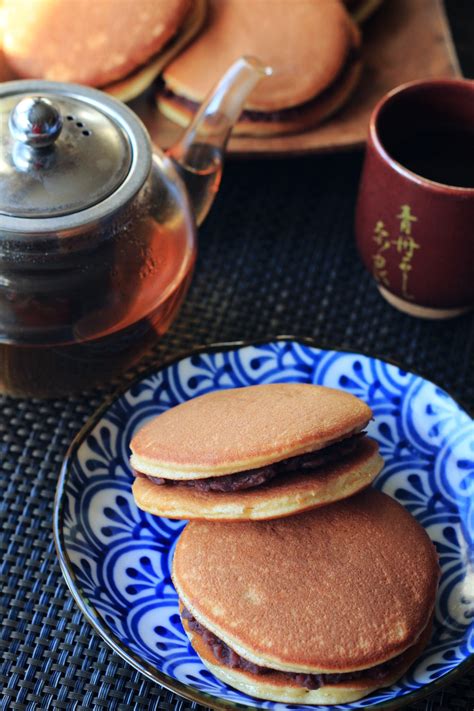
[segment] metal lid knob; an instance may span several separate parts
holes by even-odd
[[[53,145],[60,134],[63,122],[59,111],[49,99],[41,97],[25,97],[19,101],[11,112],[9,119],[9,129],[14,139],[34,148],[42,148]]]
[[[84,228],[116,214],[136,196],[150,175],[152,160],[151,146],[145,129],[134,113],[112,97],[89,87],[51,82],[26,80],[0,83],[0,257],[3,234],[20,232],[50,234],[55,240],[60,231],[69,236],[80,226]]]

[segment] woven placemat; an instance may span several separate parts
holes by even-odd
[[[281,333],[313,337],[324,348],[332,345],[388,357],[430,377],[469,406],[474,406],[474,322],[471,315],[448,322],[418,321],[395,311],[383,301],[362,266],[355,249],[352,222],[362,156],[354,154],[292,160],[228,164],[218,201],[200,234],[199,256],[194,282],[177,321],[142,367],[181,354],[196,346],[218,341],[262,338]],[[52,506],[59,468],[70,440],[117,382],[78,397],[52,401],[0,399],[0,529],[0,614],[3,620],[0,643],[0,708],[23,710],[42,709],[142,711],[157,709],[180,711],[200,708],[146,680],[107,648],[80,615],[62,579],[52,540]],[[474,671],[428,699],[407,707],[413,711],[474,711]]]
[[[354,201],[361,161],[360,155],[341,155],[272,163],[239,163],[228,165],[221,196],[200,235],[200,250],[195,280],[177,321],[152,356],[156,363],[199,345],[216,341],[260,338],[270,334],[287,333],[312,336],[323,346],[334,345],[371,352],[400,361],[404,366],[423,372],[469,404],[474,402],[472,366],[474,323],[470,316],[443,323],[419,321],[396,312],[383,301],[357,257],[352,232]],[[2,499],[1,540],[2,631],[0,653],[3,708],[23,710],[38,708],[85,709],[186,709],[196,707],[149,682],[113,654],[82,619],[61,578],[51,535],[52,505],[59,467],[72,437],[113,386],[80,397],[51,401],[40,401],[3,399],[0,418],[1,494]],[[474,705],[474,674],[461,679],[428,701],[410,707],[419,710],[473,711]]]

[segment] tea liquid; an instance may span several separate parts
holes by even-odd
[[[432,181],[452,186],[474,188],[474,131],[434,129],[419,132],[415,134],[406,136],[391,145],[387,146],[390,154],[401,164],[416,174]]]
[[[189,149],[181,163],[176,165],[177,169],[185,181],[188,194],[191,201],[198,226],[202,223],[208,212],[220,185],[222,174],[222,155],[219,149],[209,144],[197,143]]]
[[[88,388],[117,376],[142,357],[168,328],[189,286],[194,260],[194,243],[185,230],[167,229],[149,217],[133,225],[130,235],[125,231],[109,250],[90,255],[97,269],[92,269],[93,277],[84,272],[83,280],[76,275],[77,284],[72,288],[65,273],[54,289],[54,274],[51,275],[51,290],[47,293],[36,291],[33,277],[29,296],[0,293],[0,327],[12,321],[16,313],[25,325],[25,312],[29,317],[29,324],[37,324],[43,337],[46,332],[47,318],[65,336],[47,345],[0,343],[0,391],[11,395],[48,397],[61,395]]]

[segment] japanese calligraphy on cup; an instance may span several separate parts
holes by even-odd
[[[450,318],[474,307],[474,80],[432,80],[415,82],[398,87],[384,97],[374,109],[370,122],[369,135],[356,212],[356,232],[357,244],[365,265],[374,277],[382,296],[395,307],[412,315],[428,318]]]

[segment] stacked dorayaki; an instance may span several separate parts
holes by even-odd
[[[343,105],[357,86],[361,72],[361,39],[357,23],[365,19],[382,0],[216,0],[34,0],[4,0],[3,17],[4,55],[13,72],[20,78],[37,78],[86,84],[101,88],[127,102],[147,90],[159,74],[163,76],[156,94],[159,108],[164,115],[181,126],[187,125],[208,92],[234,61],[242,55],[254,55],[273,69],[273,75],[254,90],[234,130],[238,134],[265,136],[303,131],[320,123]]]
[[[164,84],[157,91],[157,100],[161,113],[182,127],[188,125],[204,98],[232,62],[242,55],[256,56],[273,70],[272,76],[258,85],[248,98],[246,106],[234,128],[234,133],[263,137],[303,131],[315,126],[333,114],[347,101],[359,82],[362,67],[361,54],[361,36],[356,22],[366,19],[381,0],[295,0],[209,0],[207,16],[201,32],[187,48],[172,60],[163,73]]]
[[[428,535],[412,516],[393,499],[369,486],[384,466],[376,442],[365,433],[373,412],[358,398],[341,390],[301,383],[276,383],[211,392],[173,407],[146,424],[132,439],[133,494],[138,507],[155,515],[178,519],[192,519],[185,527],[175,548],[172,576],[178,595],[182,624],[196,652],[216,677],[253,697],[287,703],[332,704],[353,701],[400,678],[428,643],[431,633],[439,571],[438,557]]]
[[[19,78],[32,78],[84,84],[102,89],[125,101],[131,100],[146,90],[169,62],[201,30],[206,14],[206,0],[33,0],[3,0],[2,17],[3,51],[8,65]]]

